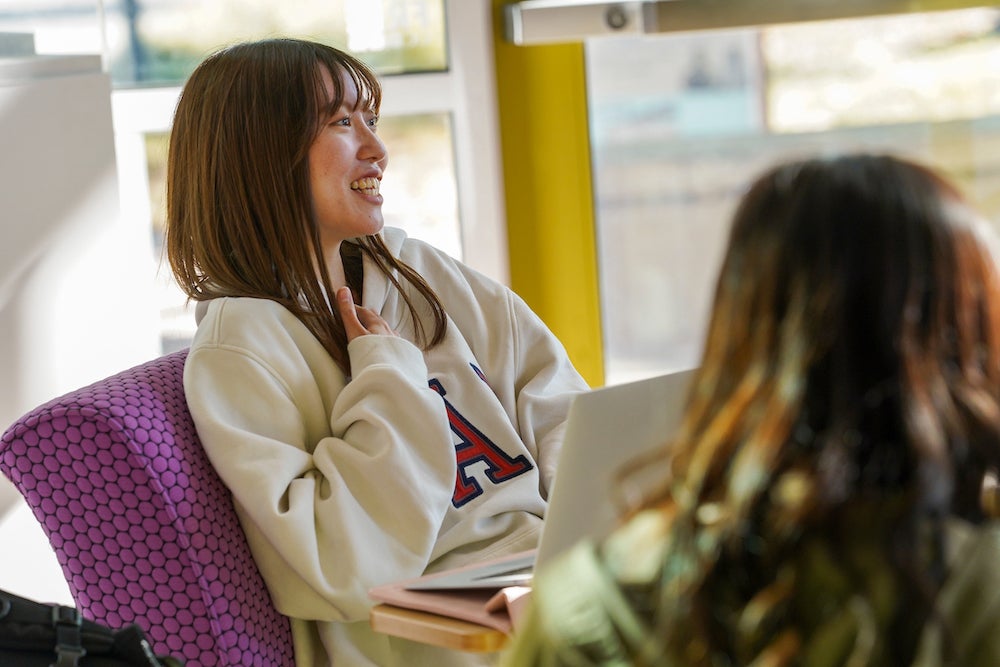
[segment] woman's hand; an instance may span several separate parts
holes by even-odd
[[[337,289],[336,294],[337,306],[343,322],[348,341],[349,342],[360,336],[373,334],[395,336],[397,335],[379,314],[372,310],[355,304],[350,289],[346,286]]]

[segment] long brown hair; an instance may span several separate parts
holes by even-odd
[[[381,88],[375,73],[361,61],[333,47],[304,40],[272,39],[235,45],[216,52],[200,64],[186,82],[176,110],[170,139],[167,175],[167,256],[176,279],[190,299],[201,301],[228,295],[272,299],[287,308],[312,332],[341,368],[349,373],[345,331],[338,315],[325,296],[333,293],[312,211],[307,154],[318,132],[322,110],[340,107],[344,94],[340,72],[348,73],[359,90],[359,103],[369,103],[377,114],[381,101]],[[419,343],[429,348],[443,339],[447,321],[440,300],[420,275],[390,252],[380,235],[371,235],[342,244],[350,286],[360,293],[360,254],[368,256],[402,294],[414,322]],[[417,308],[397,274],[424,299],[433,319],[432,331],[426,332]],[[325,68],[334,83],[335,100],[324,99],[321,74]]]
[[[815,628],[808,614],[797,614],[793,599],[805,586],[790,565],[817,551],[865,609],[879,607],[865,575],[848,556],[854,546],[875,543],[890,576],[897,606],[884,625],[869,624],[877,636],[866,664],[910,664],[924,623],[935,620],[934,599],[944,577],[942,520],[950,515],[981,522],[979,494],[985,472],[1000,464],[1000,276],[978,221],[952,185],[927,168],[891,155],[853,155],[781,164],[756,180],[739,204],[718,281],[700,369],[694,379],[685,420],[672,446],[670,480],[647,502],[672,516],[668,585],[655,604],[659,650],[690,664],[744,664],[766,653],[780,665],[801,655]]]

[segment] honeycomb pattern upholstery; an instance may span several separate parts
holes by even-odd
[[[186,406],[182,378],[187,349],[153,360],[46,403],[15,422],[0,438],[0,468],[24,496],[54,549],[78,608],[84,616],[115,628],[136,622],[146,631],[156,652],[184,659],[188,667],[229,666],[294,667],[290,622],[276,611],[248,549],[229,494],[205,456]]]

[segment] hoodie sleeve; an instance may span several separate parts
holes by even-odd
[[[232,495],[257,562],[280,612],[293,617],[325,621],[356,621],[366,619],[371,604],[366,593],[372,586],[421,574],[427,564],[455,485],[455,456],[442,400],[427,384],[425,364],[419,349],[401,338],[364,335],[348,346],[355,378],[332,397],[332,412],[326,414],[332,391],[320,389],[310,366],[301,359],[303,350],[326,354],[308,334],[293,342],[294,322],[270,327],[258,312],[253,322],[233,322],[233,329],[253,331],[253,346],[218,334],[218,321],[202,323],[185,370],[185,391],[203,446]],[[315,432],[334,434],[314,440]]]

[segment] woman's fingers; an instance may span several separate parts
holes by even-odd
[[[372,334],[396,336],[396,334],[380,315],[370,309],[358,306],[356,309],[359,320],[365,329]]]
[[[350,288],[342,287],[336,291],[336,300],[338,309],[344,326],[348,341],[350,341],[359,336],[368,334],[367,330],[360,321]]]
[[[346,287],[341,287],[336,292],[336,302],[343,322],[348,342],[359,336],[372,334],[396,336],[396,334],[380,315],[373,310],[355,305],[350,289]]]

